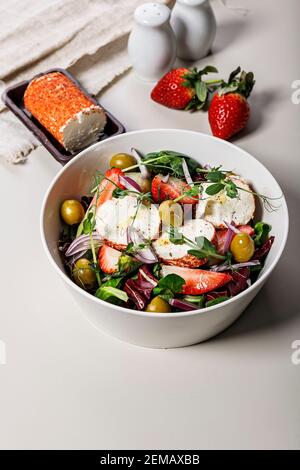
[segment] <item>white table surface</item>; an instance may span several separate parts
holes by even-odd
[[[299,204],[299,125],[300,107],[291,102],[291,82],[299,77],[298,24],[300,9],[299,0],[248,0],[239,4],[249,6],[250,12],[245,18],[217,5],[216,12],[219,27],[213,55],[201,62],[215,64],[226,76],[237,64],[255,72],[257,83],[251,99],[252,117],[247,132],[235,139],[236,144],[253,154],[269,168],[280,183],[287,197],[291,221],[290,235],[285,253],[269,282],[239,320],[221,335],[203,344],[175,350],[148,350],[129,345],[102,334],[89,324],[47,261],[41,245],[39,230],[39,213],[43,195],[60,166],[42,147],[31,154],[26,164],[13,167],[0,161],[1,229],[1,275],[0,339],[6,343],[6,365],[0,365],[0,448],[7,448],[260,448],[300,448],[300,365],[293,365],[291,343],[300,337]],[[130,72],[103,93],[102,103],[125,124],[128,130],[155,127],[183,128],[209,132],[206,114],[177,112],[159,106],[147,99],[152,86],[138,82]]]

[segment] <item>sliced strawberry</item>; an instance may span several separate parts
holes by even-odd
[[[102,204],[106,201],[112,198],[112,194],[114,190],[118,187],[122,189],[125,189],[123,185],[120,183],[119,179],[120,175],[125,176],[122,170],[118,168],[113,168],[106,171],[105,176],[108,179],[103,179],[100,184],[99,189],[99,193],[97,201],[97,207]]]
[[[237,227],[241,232],[246,233],[250,236],[253,236],[255,232],[253,227],[249,225],[241,225]]]
[[[182,292],[184,294],[189,294],[193,295],[202,294],[218,289],[232,280],[231,275],[226,273],[209,271],[198,269],[193,269],[178,267],[162,265],[162,270],[161,272],[164,277],[169,274],[176,274],[184,279],[185,281]]]
[[[112,198],[112,194],[114,190],[117,186],[121,189],[125,189],[123,185],[120,183],[119,178],[121,176],[125,176],[122,170],[118,168],[113,168],[105,171],[105,177],[101,182],[99,186],[98,196],[97,201],[97,207],[99,206],[108,200]],[[96,193],[91,202],[90,207],[95,204],[97,195]]]
[[[122,253],[119,251],[106,245],[104,245],[100,248],[98,256],[99,265],[102,271],[108,274],[110,274],[114,273],[118,271],[118,264],[120,257]]]
[[[228,229],[222,229],[220,230],[216,230],[215,245],[218,252],[219,253],[223,254],[224,250],[225,242]]]
[[[181,196],[187,191],[191,189],[191,188],[187,183],[180,179],[175,177],[170,176],[167,182],[163,182],[164,175],[158,174],[153,178],[152,183],[151,189],[152,195],[154,202],[159,203],[165,200],[172,200],[176,199]],[[185,204],[194,204],[198,202],[198,196],[194,196],[192,197],[188,196],[184,196],[179,202]]]
[[[224,247],[228,229],[223,229],[219,230],[216,230],[215,244],[218,252],[222,254],[224,253]],[[254,228],[249,225],[242,225],[237,227],[241,232],[246,233],[251,236],[254,234]]]

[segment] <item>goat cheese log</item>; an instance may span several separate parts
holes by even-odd
[[[105,127],[106,121],[106,117],[105,113],[101,107],[97,105],[80,90],[70,79],[60,72],[53,72],[41,76],[31,81],[26,90],[24,96],[24,103],[25,107],[55,138],[67,151],[75,151],[87,146],[95,142]]]

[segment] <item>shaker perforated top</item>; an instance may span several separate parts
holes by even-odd
[[[135,11],[134,17],[137,22],[145,26],[154,27],[159,26],[163,24],[169,20],[170,16],[170,9],[165,5],[157,3],[145,3],[137,8]]]

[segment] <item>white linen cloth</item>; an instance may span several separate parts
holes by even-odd
[[[4,88],[23,80],[32,78],[36,74],[55,67],[67,68],[83,85],[91,93],[96,95],[116,77],[126,71],[130,66],[126,51],[128,34],[132,26],[134,9],[139,5],[149,0],[0,0],[0,96]],[[4,105],[0,99],[0,156],[13,163],[24,162],[31,150],[40,145],[33,136]],[[175,0],[157,0],[171,6]],[[243,15],[246,10],[238,8],[232,7]],[[227,5],[227,0],[218,0]]]
[[[32,77],[36,74],[53,67],[68,68],[91,93],[96,94],[116,77],[131,67],[126,53],[127,37],[132,25],[134,9],[146,0],[42,0],[1,0],[0,5],[0,93],[7,86]],[[28,153],[39,144],[31,134],[4,106],[1,100],[0,109],[0,155],[14,164],[26,160]],[[170,0],[158,0],[168,4]]]

